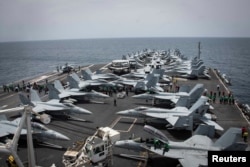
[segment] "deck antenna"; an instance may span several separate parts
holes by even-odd
[[[201,42],[198,42],[198,59],[200,59],[201,49]]]

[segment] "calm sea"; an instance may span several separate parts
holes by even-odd
[[[100,63],[107,63],[115,59],[120,59],[124,55],[142,50],[146,48],[160,50],[165,50],[178,48],[181,52],[190,59],[198,54],[198,42],[201,42],[201,57],[207,66],[218,69],[231,77],[232,86],[229,87],[233,92],[235,96],[240,102],[250,104],[250,89],[248,84],[250,84],[250,38],[120,38],[114,39],[89,39],[67,40],[20,42],[16,42],[0,43],[0,84],[2,85],[26,78],[32,76],[56,70],[56,66],[61,66],[66,63],[76,65],[86,65]]]

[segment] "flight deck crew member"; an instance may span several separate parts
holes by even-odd
[[[154,149],[158,148],[160,144],[159,140],[155,139],[154,140]]]
[[[164,155],[166,151],[167,153],[169,150],[169,146],[166,142],[164,145],[163,154]]]
[[[247,142],[248,133],[247,129],[243,134],[244,142]]]
[[[243,137],[244,132],[248,131],[245,129],[247,128],[243,126],[241,129],[242,135],[242,139]]]

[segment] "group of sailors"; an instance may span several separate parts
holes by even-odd
[[[204,96],[206,96],[214,103],[215,103],[217,98],[217,94],[218,92],[218,96],[220,104],[235,104],[235,100],[233,94],[230,92],[226,95],[224,91],[223,90],[221,94],[221,91],[218,85],[217,86],[217,91],[210,91],[210,92],[208,95],[207,90],[204,94]]]
[[[3,87],[3,91],[5,92],[9,92],[7,93],[11,92],[9,91],[16,92],[22,91],[29,92],[29,90],[32,86],[32,88],[38,90],[40,94],[44,89],[45,93],[47,93],[45,92],[49,90],[48,89],[45,83],[45,85],[36,84],[38,83],[34,82],[32,85],[29,81],[26,85],[25,81],[22,81],[22,84],[16,83],[18,84],[13,84],[15,83],[6,85],[4,83]],[[47,81],[45,82],[47,83]]]

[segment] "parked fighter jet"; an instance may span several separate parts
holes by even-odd
[[[132,117],[147,118],[147,119],[159,122],[169,123],[167,126],[168,128],[193,130],[193,123],[196,123],[203,122],[206,124],[215,126],[216,131],[217,130],[223,130],[223,128],[215,122],[212,119],[212,118],[211,114],[206,113],[209,107],[209,104],[207,104],[208,98],[203,96],[201,96],[193,106],[189,109],[185,107],[178,107],[178,106],[172,109],[153,108],[145,107],[140,107],[133,109],[117,112],[118,115],[123,115]]]
[[[121,78],[117,80],[113,81],[113,83],[125,85],[129,86],[133,86],[135,90],[135,93],[143,91],[145,92],[146,91],[150,88],[153,88],[157,90],[158,91],[162,92],[164,91],[162,87],[161,89],[159,82],[158,84],[159,78],[159,76],[152,74],[148,74],[145,79],[136,80],[132,79]]]
[[[19,107],[15,108],[2,110],[0,110],[0,138],[2,138],[10,135],[14,135],[16,132],[16,130],[19,126],[21,118],[17,118],[11,121],[8,121],[6,116],[5,115],[6,113],[14,111],[19,111],[24,110],[24,107]],[[33,138],[40,140],[40,141],[46,139],[66,140],[70,140],[68,137],[60,133],[48,128],[41,124],[36,122],[31,122],[31,123]],[[26,135],[27,133],[27,131],[25,127],[21,132],[21,135]]]
[[[133,138],[128,140],[124,140],[116,141],[115,146],[115,147],[124,148],[131,150],[138,151],[146,151],[146,149],[141,145],[145,145],[149,147],[154,146],[154,138],[150,137],[151,138],[145,138],[145,139],[141,137],[136,137],[138,138]],[[212,138],[214,137],[215,130],[213,126],[205,125],[202,124],[198,126],[198,127],[193,133],[193,135],[203,135]],[[147,131],[153,135],[154,135],[155,138],[160,140],[167,141],[168,139],[165,135],[165,134],[158,130],[148,125],[145,125],[144,128],[145,131]],[[150,130],[151,128],[151,132]]]
[[[80,90],[76,88],[70,89],[64,89],[60,81],[59,80],[55,80],[54,82],[54,86],[49,84],[48,86],[49,90],[49,99],[57,99],[59,96],[59,99],[65,99],[71,98],[79,100],[94,98],[105,98],[109,97],[108,95],[94,91],[95,90],[88,91],[90,92],[86,92],[80,91]],[[70,99],[69,99],[70,101],[72,100]]]
[[[161,79],[166,82],[169,83],[171,80],[169,76],[165,75],[164,74],[164,69],[149,69],[149,71],[147,67],[143,68],[144,69],[139,69],[135,72],[131,72],[127,74],[122,75],[122,77],[133,78],[139,78],[141,79],[146,78],[149,73],[157,75],[159,75],[159,79]]]
[[[171,158],[178,159],[183,167],[197,167],[201,165],[207,166],[207,157],[208,151],[220,151],[224,150],[231,151],[244,151],[247,147],[247,143],[239,142],[241,131],[239,128],[231,128],[226,131],[215,143],[211,139],[204,135],[196,134],[186,140],[182,142],[178,142],[170,141],[166,135],[160,131],[149,125],[145,125],[144,130],[151,134],[159,141],[157,146],[153,139],[149,139],[143,140],[145,139],[140,138],[129,140],[121,140],[116,142],[115,145],[117,147],[129,149],[136,151],[143,151],[147,150],[166,157]]]
[[[153,146],[148,147],[144,145],[143,147],[148,150],[157,154],[170,158],[178,159],[180,163],[183,167],[190,167],[207,166],[208,161],[207,159],[208,155],[208,151],[245,151],[248,145],[245,143],[239,141],[241,134],[241,129],[237,128],[229,128],[219,139],[214,142],[206,136],[200,135],[195,135],[186,140],[182,142],[177,142],[171,141],[161,132],[153,127],[145,125],[144,130],[154,135],[155,134],[158,139],[165,145],[165,149],[161,146],[157,148]],[[168,149],[170,150],[166,149],[166,145]]]
[[[176,93],[160,92],[156,91],[151,88],[149,92],[142,94],[132,96],[133,98],[140,99],[153,100],[151,99],[158,100],[168,100],[176,104],[178,101],[180,97],[185,97],[188,99],[189,103],[186,107],[188,107],[189,108],[192,104],[198,100],[203,93],[204,91],[204,85],[202,84],[197,84],[188,92],[181,92],[181,91]]]
[[[78,88],[79,90],[83,90],[88,88],[86,87],[93,86],[98,86],[113,87],[117,85],[111,82],[107,82],[109,81],[99,79],[93,80],[81,80],[77,74],[75,73],[74,73],[68,76],[68,80],[70,85],[70,88]]]
[[[27,104],[33,106],[33,110],[35,113],[39,113],[38,119],[45,124],[46,124],[50,123],[51,119],[51,116],[65,116],[69,118],[72,117],[69,115],[74,114],[91,114],[91,112],[87,110],[76,106],[71,103],[60,103],[58,99],[53,99],[46,102],[42,102],[38,94],[35,90],[31,89],[30,90],[30,100],[25,96],[21,93],[19,93],[19,97],[22,104],[25,105]]]
[[[121,78],[119,76],[112,73],[102,73],[100,72],[102,71],[98,70],[95,75],[89,68],[87,68],[81,71],[84,81],[85,80],[90,80],[103,79],[112,80]]]

